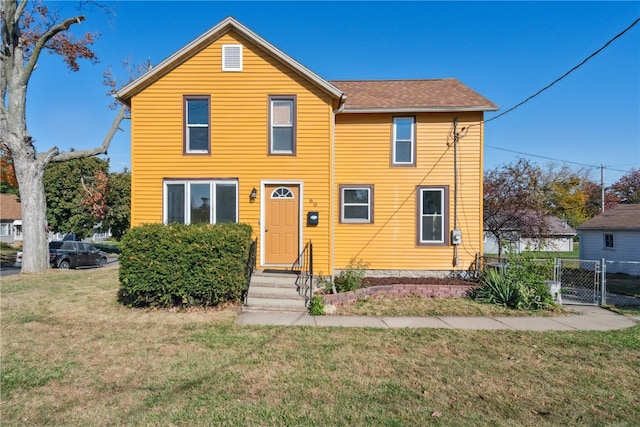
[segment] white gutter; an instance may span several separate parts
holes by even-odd
[[[489,111],[496,111],[500,109],[498,107],[480,106],[473,106],[471,107],[419,107],[411,108],[413,107],[391,108],[344,108],[343,113],[393,113],[397,114],[412,113],[449,112],[466,112]]]

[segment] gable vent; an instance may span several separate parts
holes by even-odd
[[[243,66],[242,59],[242,45],[238,44],[232,45],[222,45],[222,71],[242,71]]]

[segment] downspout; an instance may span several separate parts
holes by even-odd
[[[335,275],[335,248],[336,210],[336,184],[335,169],[336,157],[335,153],[336,147],[335,135],[336,121],[336,115],[344,111],[346,96],[342,93],[339,100],[338,107],[334,110],[332,110],[332,124],[331,147],[330,181],[331,190],[330,205],[330,255],[331,277],[331,283],[334,283]]]
[[[454,141],[454,208],[454,216],[453,220],[454,226],[454,230],[458,230],[458,213],[457,211],[458,205],[458,147],[459,135],[457,131],[458,117],[455,117],[453,125],[454,127],[453,131]],[[458,267],[459,263],[458,244],[454,244],[454,267]]]

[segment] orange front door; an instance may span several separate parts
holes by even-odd
[[[271,185],[265,185],[265,227],[264,231],[265,241],[265,264],[278,265],[291,265],[297,260],[299,249],[299,187],[295,185]]]

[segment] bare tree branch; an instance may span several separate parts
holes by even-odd
[[[78,23],[78,24],[85,20],[85,16],[80,15],[75,17],[69,18],[58,24],[53,26],[45,33],[41,36],[35,44],[32,52],[23,74],[22,77],[22,84],[26,85],[42,51],[45,47],[46,43],[50,40],[57,34],[64,31],[67,31],[71,25]]]
[[[129,118],[127,114],[128,109],[124,106],[121,106],[116,117],[101,146],[95,148],[75,151],[58,153],[50,158],[50,162],[63,162],[68,160],[87,157],[102,154],[106,154],[110,144],[122,120]]]
[[[28,2],[28,0],[22,0],[19,4],[14,15],[14,22],[19,22],[21,16]]]

